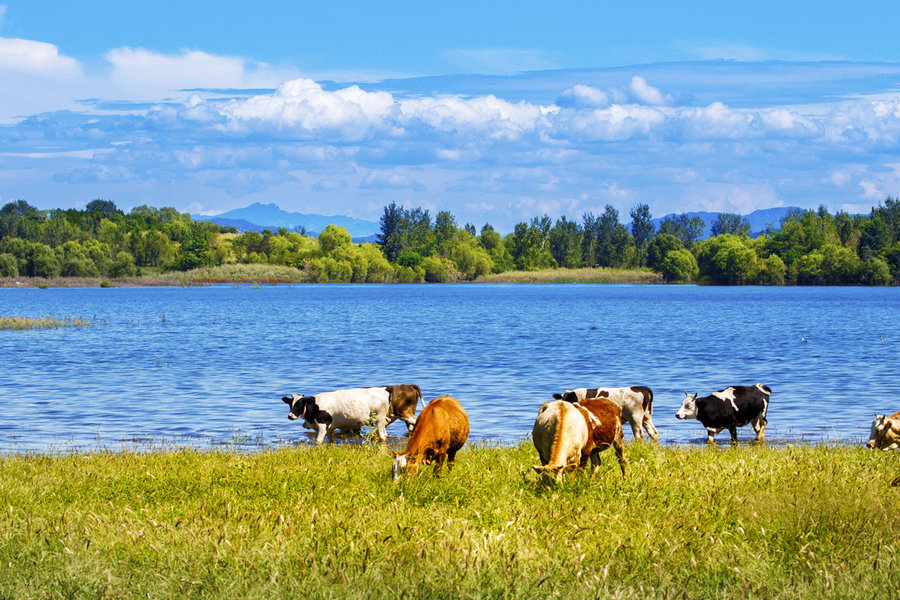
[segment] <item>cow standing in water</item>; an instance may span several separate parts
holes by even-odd
[[[763,441],[767,420],[767,412],[771,389],[760,382],[753,386],[733,386],[715,392],[708,396],[698,398],[698,394],[686,392],[681,409],[676,414],[677,419],[698,419],[707,430],[709,443],[714,442],[714,435],[725,429],[730,431],[732,444],[737,442],[737,428],[752,423],[758,441]]]

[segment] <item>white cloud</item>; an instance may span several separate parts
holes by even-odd
[[[672,102],[672,98],[663,94],[656,88],[648,84],[645,79],[638,75],[634,75],[629,85],[629,90],[633,98],[642,104],[657,106],[669,104]]]
[[[129,94],[131,99],[159,99],[170,95],[177,90],[203,88],[248,88],[273,87],[290,75],[286,72],[279,71],[264,63],[252,62],[242,58],[216,55],[194,50],[184,50],[178,54],[164,54],[140,48],[121,47],[109,51],[104,58],[113,66],[108,82],[116,92]]]
[[[379,190],[396,190],[409,189],[422,192],[425,192],[425,186],[420,182],[412,180],[400,173],[383,171],[372,171],[366,175],[360,183],[360,189]]]
[[[13,71],[32,74],[43,77],[50,77],[66,79],[78,78],[82,75],[80,64],[74,59],[59,54],[58,49],[55,45],[43,42],[14,38],[0,38],[0,71]]]

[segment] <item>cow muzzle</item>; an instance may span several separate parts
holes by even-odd
[[[290,421],[291,420],[297,420],[299,417],[296,415],[292,413],[290,413],[288,417]]]

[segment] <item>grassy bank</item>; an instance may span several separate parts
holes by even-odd
[[[512,271],[484,276],[478,279],[478,283],[663,283],[662,275],[647,269],[617,269],[599,267],[595,268],[569,269],[562,268],[533,271]]]
[[[302,283],[307,281],[307,276],[300,270],[292,267],[260,264],[231,264],[214,267],[202,268],[184,272],[179,271],[163,273],[156,269],[146,268],[142,277],[118,278],[105,278],[61,277],[49,279],[28,277],[0,278],[0,288],[46,287],[130,287],[153,286],[186,286],[222,283]],[[512,271],[480,277],[476,283],[663,283],[662,275],[649,270],[597,268],[579,269],[549,269],[538,271]]]
[[[630,445],[630,478],[623,482],[609,452],[596,479],[576,475],[557,486],[543,485],[529,469],[537,455],[529,443],[514,448],[466,447],[452,473],[436,481],[430,474],[391,484],[389,449],[372,445],[289,448],[253,454],[181,451],[146,454],[110,453],[82,456],[0,458],[0,598],[669,598],[729,598],[896,597],[900,558],[900,489],[889,484],[900,472],[897,455],[844,447],[790,447],[688,448]]]

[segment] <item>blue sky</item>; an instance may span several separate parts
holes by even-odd
[[[125,210],[143,203],[209,215],[258,202],[274,202],[286,210],[377,220],[387,202],[454,212],[460,222],[491,223],[501,231],[539,214],[576,218],[612,203],[624,217],[637,203],[647,203],[655,216],[694,209],[739,212],[784,205],[863,211],[900,191],[900,56],[896,40],[900,2],[757,2],[753,3],[465,2],[329,2],[53,2],[0,0],[0,203],[21,198],[40,208],[81,207],[94,198],[110,199]]]

